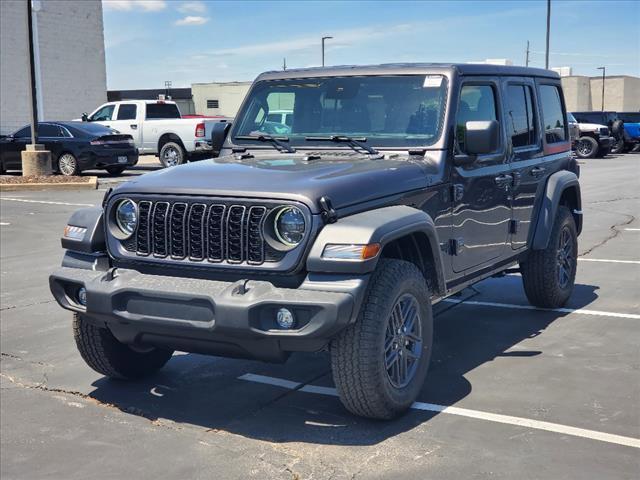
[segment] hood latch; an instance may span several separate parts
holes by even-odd
[[[338,219],[338,215],[332,205],[331,198],[324,196],[319,199],[319,203],[321,210],[321,216],[324,222],[327,224],[335,223]]]

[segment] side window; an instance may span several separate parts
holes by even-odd
[[[30,126],[26,126],[16,132],[15,132],[14,136],[15,138],[19,138],[30,137],[31,135],[31,130]]]
[[[506,119],[507,128],[511,135],[512,144],[514,148],[525,147],[537,144],[536,127],[531,87],[527,85],[508,85],[507,90],[507,97],[508,111],[505,115]]]
[[[495,95],[493,87],[489,85],[464,85],[461,90],[456,123],[458,146],[461,152],[465,152],[464,142],[466,126],[466,122],[473,121],[484,121],[497,120]]]
[[[113,110],[114,112],[115,105],[106,105],[100,109],[91,116],[91,121],[108,121],[112,120]]]
[[[62,137],[61,129],[57,125],[47,124],[39,124],[38,127],[38,136],[40,137],[49,138]]]
[[[135,104],[120,104],[117,115],[117,120],[135,120],[137,113],[137,108]]]
[[[562,104],[560,94],[558,87],[550,85],[540,85],[540,96],[542,108],[542,114],[544,130],[547,143],[553,143],[562,142],[567,140],[565,117],[563,113]]]

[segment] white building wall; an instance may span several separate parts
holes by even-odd
[[[33,13],[38,45],[40,71],[39,96],[43,104],[38,108],[43,113],[41,120],[69,120],[80,117],[83,111],[90,111],[100,104],[106,102],[106,74],[101,0],[40,0],[34,3],[40,8]],[[28,97],[29,79],[25,0],[0,0],[1,87],[0,133],[8,133],[29,122],[29,102]]]
[[[192,84],[192,93],[195,109],[195,113],[205,115],[221,115],[229,117],[235,117],[242,102],[252,83],[253,82],[228,82],[226,83],[200,83]],[[207,108],[207,100],[218,100],[219,108]]]

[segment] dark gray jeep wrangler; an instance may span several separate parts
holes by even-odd
[[[71,216],[61,243],[66,250],[62,267],[50,276],[51,291],[60,305],[74,313],[74,335],[80,353],[89,366],[106,376],[130,379],[152,374],[167,362],[175,350],[282,362],[293,352],[329,349],[335,385],[346,408],[357,415],[389,419],[406,410],[418,395],[428,371],[433,339],[432,305],[489,276],[520,269],[528,301],[539,307],[560,307],[571,296],[576,272],[577,239],[582,223],[578,168],[571,155],[563,95],[558,75],[547,70],[483,65],[393,64],[268,72],[257,77],[233,124],[218,124],[210,141],[220,157],[144,175],[107,192],[102,207],[79,210]]]

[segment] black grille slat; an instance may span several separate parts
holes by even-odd
[[[138,225],[136,233],[136,250],[139,255],[148,255],[150,252],[150,241],[149,228],[150,214],[152,203],[148,201],[141,201],[138,205]]]
[[[192,204],[189,211],[188,224],[189,250],[189,258],[192,260],[199,261],[204,259],[205,253],[205,217],[206,205],[202,204]]]
[[[210,262],[220,262],[224,260],[224,245],[223,241],[224,229],[224,215],[226,207],[223,205],[210,205],[207,221],[207,257]]]
[[[187,257],[186,228],[187,203],[173,203],[169,220],[170,242],[170,253],[173,258],[182,259]]]
[[[244,229],[246,207],[237,205],[229,207],[226,219],[226,239],[227,261],[231,263],[241,263],[244,259],[245,227]]]
[[[167,223],[169,207],[169,202],[157,202],[154,207],[153,212],[151,226],[151,232],[153,247],[153,252],[154,256],[165,257],[168,255],[168,246]]]
[[[263,224],[271,207],[264,205],[252,205],[197,202],[186,199],[179,201],[161,201],[137,200],[139,221],[136,233],[129,239],[121,241],[125,250],[140,256],[149,256],[194,262],[207,261],[213,263],[260,265],[266,262],[276,262],[282,259],[282,252],[275,251],[266,241],[263,234]]]
[[[249,210],[247,222],[247,246],[246,253],[248,262],[254,264],[260,264],[264,262],[264,241],[262,233],[262,221],[266,212],[266,208],[262,206],[252,206]]]

